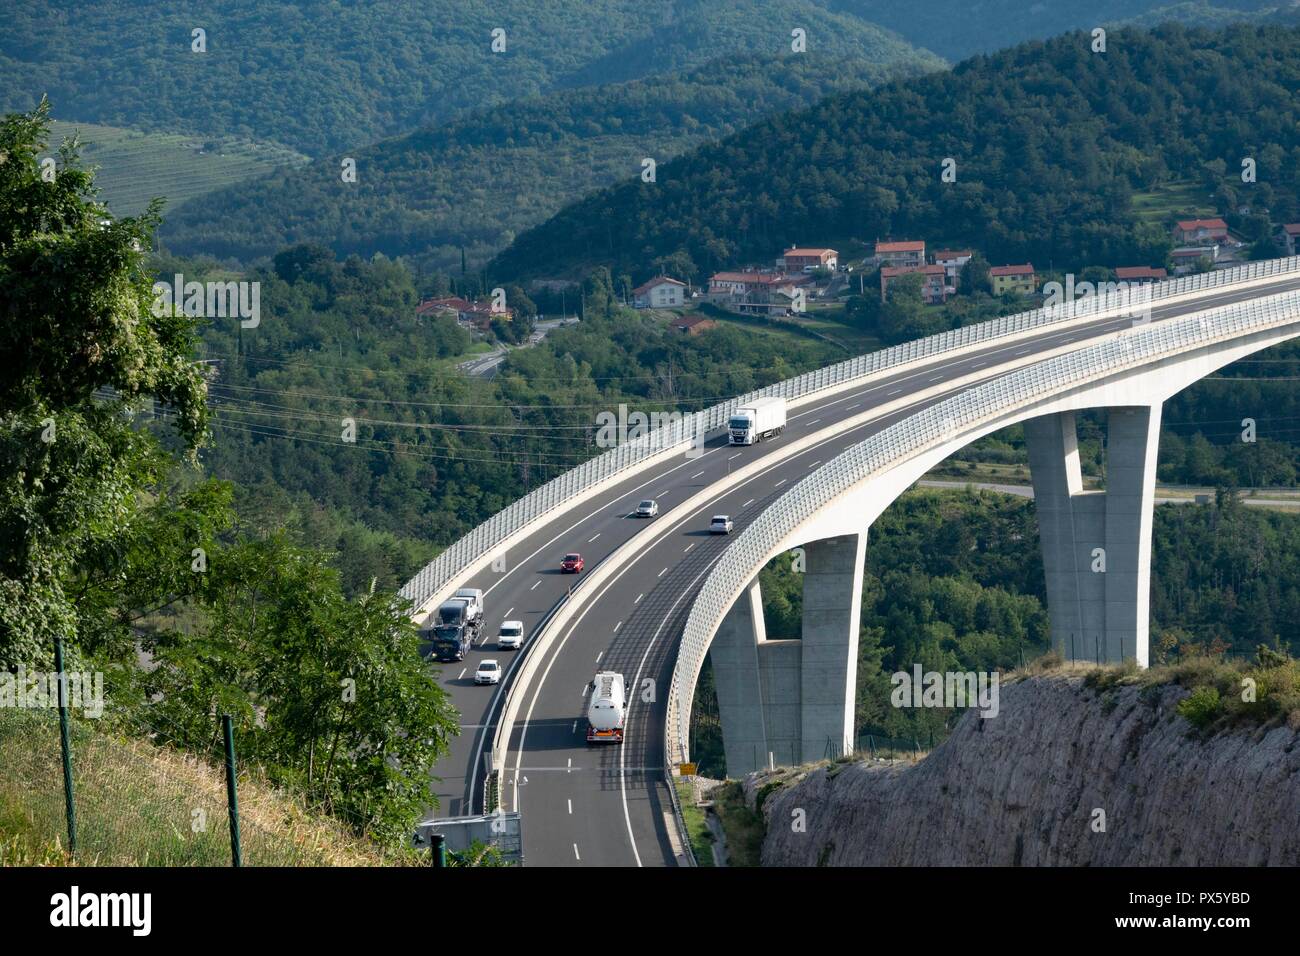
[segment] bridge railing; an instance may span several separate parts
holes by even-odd
[[[860,356],[789,379],[690,414],[599,455],[544,484],[488,519],[442,552],[411,579],[400,591],[419,610],[467,568],[499,554],[516,533],[577,499],[593,487],[637,468],[668,450],[687,445],[698,436],[720,429],[737,406],[762,396],[782,396],[792,401],[844,387],[856,380],[905,367],[909,364],[1048,326],[1133,309],[1134,299],[1122,290],[1003,317],[941,333]],[[1209,289],[1300,270],[1300,257],[1257,261],[1243,266],[1153,283],[1140,299],[1152,303]]]
[[[791,487],[768,507],[730,544],[702,584],[685,626],[669,691],[665,732],[668,763],[686,760],[693,691],[712,637],[735,599],[785,540],[828,502],[905,461],[1043,399],[1160,358],[1300,321],[1300,292],[1289,292],[1209,310],[1204,314],[1137,327],[1123,335],[1015,371],[925,408],[851,447]]]

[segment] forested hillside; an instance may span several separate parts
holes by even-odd
[[[833,0],[832,7],[893,29],[909,40],[954,60],[991,51],[1032,38],[1045,38],[1076,29],[1090,30],[1099,26],[1137,25],[1152,26],[1172,20],[1192,26],[1222,27],[1235,22],[1285,20],[1297,13],[1293,0],[1102,0],[1082,5],[1074,0],[974,0],[932,0],[923,4],[905,5],[889,0]]]
[[[1167,224],[1144,221],[1133,211],[1134,194],[1189,177],[1207,184],[1230,224],[1251,241],[1268,232],[1270,222],[1300,219],[1300,29],[1245,26],[1216,32],[1171,26],[1150,32],[1128,29],[1111,33],[1106,54],[1091,52],[1087,34],[1078,33],[966,61],[954,69],[864,92],[836,95],[808,110],[779,115],[660,167],[656,182],[627,181],[572,205],[543,225],[525,233],[489,267],[493,275],[511,277],[580,273],[599,262],[644,279],[654,258],[676,254],[699,275],[744,261],[768,260],[790,238],[834,244],[846,238],[923,237],[933,244],[973,244],[992,262],[1032,262],[1042,265],[1112,265],[1161,261],[1171,242]],[[1239,177],[1242,157],[1256,159],[1258,182],[1245,185]],[[942,162],[955,160],[956,181],[941,182]]]
[[[883,63],[915,55],[907,42],[851,14],[832,12],[822,0],[742,0],[720,5],[697,0],[592,0],[578,4],[538,0],[507,0],[489,5],[468,5],[450,0],[384,0],[372,3],[342,3],[335,0],[182,0],[161,10],[131,0],[89,0],[73,9],[55,4],[8,4],[0,37],[0,109],[31,109],[45,92],[58,106],[58,118],[158,131],[234,136],[286,145],[321,159],[452,117],[455,113],[568,87],[615,81],[697,65],[732,52],[789,53],[792,27],[807,29],[809,49]],[[193,52],[194,30],[204,30],[206,52]],[[505,50],[493,52],[493,30],[504,30]]]
[[[168,248],[182,254],[205,254],[248,261],[300,241],[324,242],[340,254],[404,256],[421,268],[451,273],[459,268],[462,248],[472,268],[505,247],[523,230],[545,220],[567,203],[640,171],[644,156],[663,162],[703,142],[724,137],[769,114],[806,106],[833,92],[861,87],[943,64],[921,55],[878,61],[812,52],[798,56],[733,56],[688,71],[521,100],[357,150],[358,182],[343,183],[336,159],[324,159],[304,169],[288,169],[223,189],[171,211],[161,235]]]

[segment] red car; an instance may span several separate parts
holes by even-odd
[[[584,570],[585,565],[583,557],[577,553],[570,553],[565,555],[561,563],[561,573],[578,573]]]

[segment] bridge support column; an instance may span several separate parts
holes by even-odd
[[[859,534],[813,541],[805,546],[800,673],[802,761],[815,761],[852,752],[855,742],[855,720],[856,672],[866,531]]]
[[[1149,591],[1154,489],[1161,405],[1108,408],[1105,491],[1085,492],[1082,487],[1074,412],[1064,412],[1024,422],[1039,522],[1053,645],[1068,659],[1115,663],[1132,659],[1145,668],[1149,658]]]
[[[764,713],[764,698],[759,666],[759,643],[764,640],[765,632],[760,587],[756,580],[737,600],[724,619],[711,645],[709,653],[717,697],[728,776],[737,778],[766,765],[768,749]]]

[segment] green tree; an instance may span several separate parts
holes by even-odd
[[[77,143],[65,142],[49,177],[39,159],[46,146],[50,108],[44,100],[33,113],[7,116],[0,125],[0,352],[6,359],[0,366],[0,666],[49,661],[53,637],[77,635],[77,580],[94,570],[139,511],[139,495],[166,471],[169,459],[152,436],[131,426],[129,415],[155,400],[167,408],[182,447],[193,452],[204,437],[207,419],[205,381],[193,358],[196,321],[178,314],[154,315],[151,283],[143,261],[157,223],[156,206],[139,219],[109,220],[95,200],[91,175],[79,167]]]

